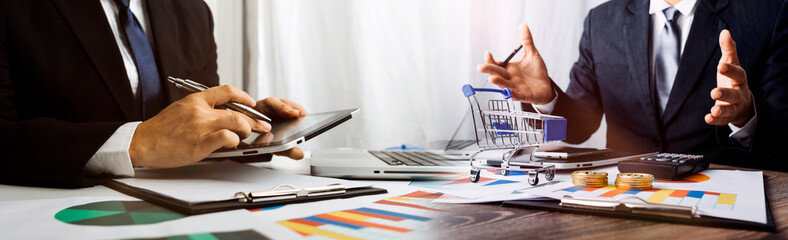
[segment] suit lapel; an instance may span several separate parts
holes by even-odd
[[[699,81],[703,72],[709,69],[707,64],[713,64],[717,61],[711,61],[716,49],[718,49],[718,35],[720,31],[720,20],[717,13],[728,6],[726,0],[712,2],[704,1],[699,2],[696,10],[694,19],[690,30],[690,34],[686,42],[677,74],[670,95],[667,105],[662,117],[662,122],[667,123],[679,112],[682,106]]]
[[[171,84],[166,80],[169,74],[177,75],[179,71],[177,67],[179,63],[178,58],[178,43],[180,42],[178,38],[178,20],[175,16],[172,11],[173,6],[171,0],[148,0],[146,3],[148,16],[154,39],[155,51],[157,54],[157,64],[162,81],[162,86],[164,86],[167,94],[168,104],[175,101],[179,100],[180,96],[179,91],[183,91]]]
[[[659,131],[658,119],[655,110],[655,106],[652,100],[649,85],[649,62],[648,57],[649,41],[650,17],[648,13],[648,1],[643,1],[633,0],[628,7],[630,13],[627,20],[625,20],[623,42],[627,50],[627,59],[629,66],[636,88],[634,95],[638,96],[643,114],[647,119],[655,132]]]
[[[138,113],[133,95],[120,52],[103,10],[99,1],[91,0],[52,0],[53,3],[69,25],[89,57],[93,65],[103,80],[109,91],[128,120],[138,119]]]

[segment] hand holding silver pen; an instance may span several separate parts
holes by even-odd
[[[271,119],[259,112],[252,108],[245,105],[234,102],[229,102],[223,106],[227,108],[235,111],[240,112],[254,119],[269,121],[270,123]],[[171,83],[175,84],[176,87],[189,91],[194,92],[201,92],[209,88],[204,85],[194,81],[187,79],[182,79],[169,76],[168,79]]]

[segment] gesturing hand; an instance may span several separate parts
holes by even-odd
[[[512,61],[504,67],[497,66],[501,63],[495,61],[488,51],[485,56],[485,63],[479,64],[477,68],[479,72],[490,74],[488,80],[492,83],[502,88],[509,88],[512,92],[514,100],[528,103],[541,104],[549,103],[555,96],[545,64],[534,44],[530,31],[527,25],[524,24],[520,26],[520,36],[525,54],[521,60],[517,61]]]
[[[738,58],[735,44],[728,30],[723,30],[719,37],[719,42],[722,54],[717,69],[717,87],[710,92],[711,98],[715,100],[715,105],[711,108],[710,113],[705,115],[705,120],[708,124],[722,126],[731,123],[737,127],[741,127],[749,121],[754,114],[753,107],[752,96],[747,83],[747,78],[745,70],[740,66]]]
[[[132,138],[129,152],[133,165],[155,168],[162,168],[184,166],[202,160],[215,150],[224,147],[229,148],[237,146],[240,140],[250,135],[251,131],[262,132],[270,131],[271,125],[263,121],[251,119],[243,114],[235,111],[216,109],[214,108],[230,101],[237,102],[252,107],[256,106],[254,100],[244,92],[228,85],[208,89],[202,92],[192,94],[170,105],[154,117],[139,124]]]
[[[270,97],[265,99],[258,101],[255,109],[275,120],[278,119],[285,119],[305,116],[307,113],[306,109],[298,103],[285,99],[281,99],[273,97]],[[282,152],[274,153],[275,155],[284,156],[293,159],[302,159],[304,155],[303,151],[296,147]]]

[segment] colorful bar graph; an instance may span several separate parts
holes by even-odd
[[[377,239],[402,238],[406,234],[422,228],[432,218],[419,215],[442,210],[424,206],[433,200],[443,196],[439,193],[432,193],[417,191],[400,196],[391,197],[373,202],[370,206],[321,214],[278,222],[281,225],[307,238],[314,237],[318,238],[347,239]]]
[[[564,189],[556,190],[556,192],[562,191],[566,195],[588,197],[613,198],[626,195],[638,197],[652,203],[659,203],[686,206],[696,206],[700,208],[719,209],[732,210],[736,202],[737,194],[732,194],[690,190],[659,189],[641,190],[628,190],[614,188],[616,186],[596,187],[573,186]]]

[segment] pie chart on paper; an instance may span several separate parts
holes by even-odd
[[[704,182],[710,180],[710,176],[698,173],[689,176],[682,179],[673,181],[669,180],[655,180],[655,182],[664,183],[695,183]]]
[[[99,226],[114,226],[150,224],[174,220],[186,217],[185,215],[172,211],[144,201],[103,201],[74,206],[62,210],[55,214],[55,219],[69,224]]]

